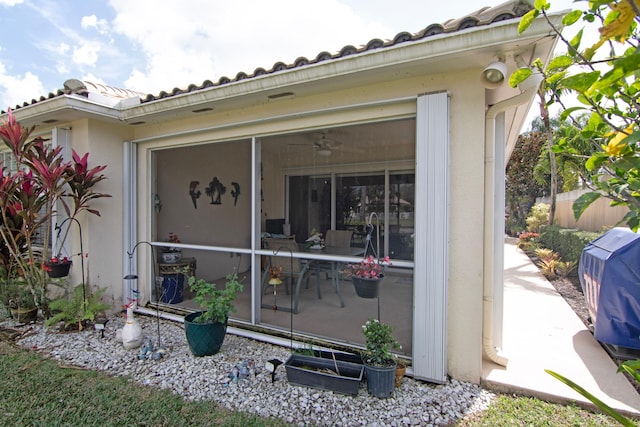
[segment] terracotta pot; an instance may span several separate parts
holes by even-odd
[[[402,365],[398,365],[396,366],[395,377],[395,386],[396,388],[401,386],[402,382],[402,380],[406,372],[406,366]]]

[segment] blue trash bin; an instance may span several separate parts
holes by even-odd
[[[162,288],[162,292],[161,296],[160,301],[164,303],[173,304],[179,303],[183,301],[184,274],[167,274],[163,275]]]
[[[588,244],[584,249],[581,255],[578,272],[582,288],[593,324],[595,338],[602,343],[633,349],[640,349],[640,235],[625,228],[614,228]]]

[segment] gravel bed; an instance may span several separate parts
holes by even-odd
[[[395,389],[390,398],[380,399],[368,395],[365,382],[361,385],[357,396],[351,396],[289,384],[283,366],[278,367],[275,382],[271,383],[271,374],[263,367],[269,359],[276,358],[285,361],[291,353],[289,349],[229,334],[226,337],[221,351],[213,356],[196,358],[189,352],[182,323],[161,320],[160,333],[161,345],[168,351],[161,359],[139,359],[140,349],[126,350],[116,339],[116,329],[124,326],[124,319],[119,316],[110,317],[103,339],[100,332],[90,329],[80,332],[59,332],[54,329],[46,329],[40,324],[25,326],[33,328],[18,341],[19,345],[44,353],[63,363],[94,370],[100,370],[116,376],[125,376],[139,383],[171,390],[189,400],[211,400],[229,409],[250,412],[265,417],[276,417],[294,425],[369,426],[435,425],[451,425],[468,414],[485,410],[496,395],[473,384],[452,380],[443,385],[430,384],[405,377],[401,386]],[[157,325],[155,317],[137,316],[146,340],[157,346]],[[234,368],[242,367],[243,363],[252,368],[247,378],[233,379]],[[5,321],[4,326],[13,326]]]

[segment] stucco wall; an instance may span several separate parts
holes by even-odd
[[[160,150],[155,153],[157,172],[157,193],[162,203],[162,207],[159,212],[153,211],[157,222],[158,242],[167,240],[169,232],[177,233],[183,243],[206,245],[216,241],[215,245],[250,249],[251,225],[250,221],[251,203],[250,141],[244,140],[227,143],[207,144],[190,147]],[[234,269],[238,263],[236,257],[225,253],[216,254],[192,251],[185,249],[182,255],[186,257],[195,256],[198,261],[198,276],[212,280],[223,277]],[[206,189],[215,176],[227,189],[221,197],[221,204],[212,204],[212,198],[206,194]],[[189,192],[190,181],[199,181],[198,189],[201,193],[194,208]],[[240,184],[240,194],[234,206],[232,181]],[[242,271],[249,266],[248,257],[244,257]],[[172,169],[170,174],[160,172],[168,168]]]
[[[476,382],[480,380],[482,353],[482,299],[483,265],[484,145],[484,88],[475,82],[479,74],[472,72],[456,78],[456,84],[451,85],[451,115],[450,188],[451,196],[450,219],[449,289],[448,314],[449,329],[448,334],[448,353],[449,373],[456,378]]]
[[[100,216],[84,213],[77,218],[82,226],[83,242],[86,282],[91,288],[109,288],[110,303],[113,310],[121,310],[123,269],[122,265],[122,215],[123,209],[122,198],[123,178],[122,159],[122,141],[128,139],[128,130],[124,127],[115,126],[95,120],[83,120],[70,123],[72,147],[81,155],[89,151],[89,167],[108,165],[103,173],[107,178],[96,185],[95,191],[112,195],[108,198],[97,199],[90,204],[100,212]],[[71,272],[70,283],[81,283],[80,261],[74,258],[74,267]],[[73,253],[80,253],[79,237],[76,226],[72,224],[73,245]]]

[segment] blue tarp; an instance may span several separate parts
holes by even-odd
[[[614,228],[588,244],[582,252],[578,269],[580,282],[587,302],[594,327],[594,337],[601,342],[632,349],[640,349],[640,235],[625,228]]]

